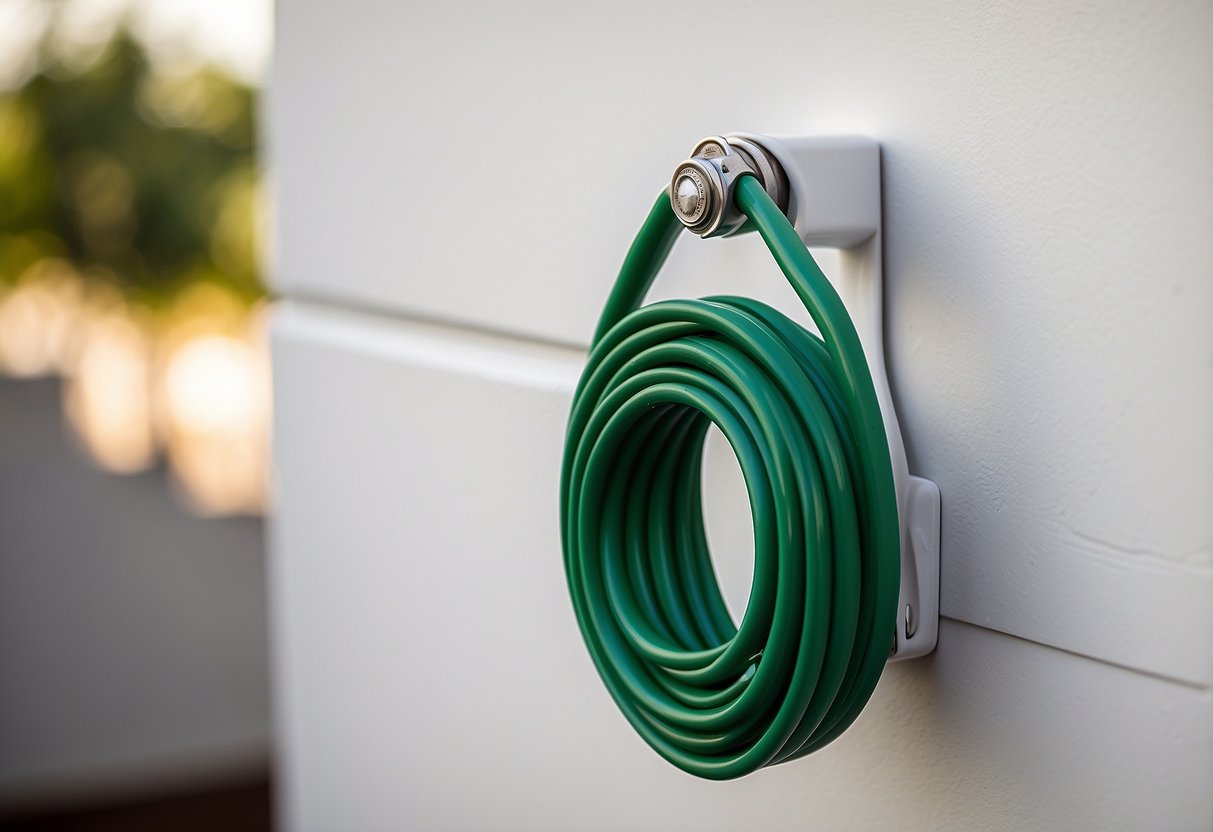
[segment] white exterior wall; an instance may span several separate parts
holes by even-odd
[[[286,297],[275,327],[278,490],[272,562],[284,818],[291,829],[1208,829],[1213,822],[1213,266],[1213,6],[1205,2],[1051,2],[987,5],[827,3],[400,4],[383,0],[281,0],[269,127],[278,216],[276,286]],[[867,712],[846,736],[813,757],[725,785],[696,781],[658,760],[617,714],[579,640],[559,562],[557,484],[564,419],[589,333],[627,245],[668,173],[699,136],[737,129],[800,134],[864,133],[883,143],[888,357],[913,472],[936,480],[943,494],[942,628],[936,656],[888,670]],[[793,308],[759,240],[680,241],[656,294],[750,293]],[[719,540],[737,538],[745,507],[713,522]],[[745,575],[737,554],[723,568],[735,591]]]

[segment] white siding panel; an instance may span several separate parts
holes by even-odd
[[[557,484],[564,419],[581,356],[575,351],[287,303],[275,323],[278,509],[274,521],[272,566],[283,802],[288,828],[299,830],[467,830],[1006,829],[1199,830],[1213,824],[1213,715],[1210,692],[950,620],[943,622],[938,652],[931,658],[889,668],[866,713],[843,738],[815,756],[726,785],[696,780],[663,763],[636,737],[610,701],[579,639],[559,563]]]
[[[280,7],[269,142],[279,213],[277,285],[289,296],[583,345],[627,245],[673,165],[701,135],[734,129],[815,134],[861,131],[884,147],[888,357],[913,471],[938,481],[943,497],[942,608],[951,617],[1197,685],[1213,683],[1213,344],[1213,107],[1213,4],[1197,0],[1033,0],[1008,4],[767,2],[401,3],[390,0],[284,0]],[[778,273],[752,239],[680,242],[657,294],[747,293],[788,303]],[[519,471],[551,488],[555,469]]]

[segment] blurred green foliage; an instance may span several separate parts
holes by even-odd
[[[251,302],[263,293],[257,269],[256,238],[259,192],[255,153],[256,91],[210,68],[170,76],[155,70],[137,41],[120,29],[96,61],[76,70],[54,61],[18,89],[0,93],[0,282],[15,282],[27,268],[46,256],[64,257],[89,278],[115,283],[132,300],[155,307],[184,287],[200,281],[221,284]]]

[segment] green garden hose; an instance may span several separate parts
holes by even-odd
[[[663,192],[632,245],[601,317],[572,405],[562,469],[561,508],[565,568],[576,617],[597,670],[624,716],[658,754],[690,774],[723,781],[805,755],[834,740],[853,722],[871,695],[888,657],[899,593],[900,533],[890,454],[876,393],[858,335],[839,297],[782,212],[752,174],[736,180],[735,205],[756,228],[821,332],[819,337],[762,302],[730,296],[640,304],[683,228]],[[740,625],[727,612],[710,558],[701,507],[701,461],[706,430],[714,423],[727,438],[740,464],[751,504],[755,557],[751,591]]]

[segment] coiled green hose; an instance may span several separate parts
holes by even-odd
[[[866,704],[889,656],[899,589],[899,524],[889,451],[876,394],[858,336],[842,302],[780,210],[752,175],[736,182],[736,205],[749,217],[818,326],[822,339],[760,301],[727,296],[640,305],[682,228],[662,193],[631,247],[605,307],[571,409],[562,472],[562,536],[569,591],[584,640],[608,690],[635,730],[664,758],[691,774],[712,779],[731,779],[820,749],[846,730]],[[712,422],[724,433],[739,461],[751,502],[755,555],[752,588],[740,626],[728,614],[709,557],[701,508],[701,458],[705,433]]]

